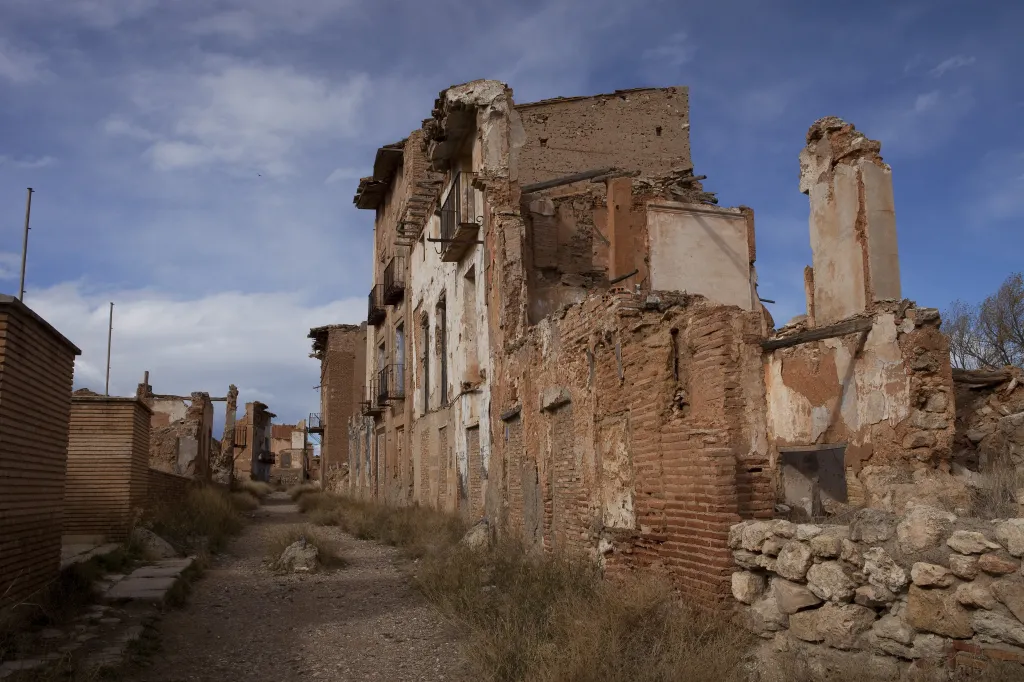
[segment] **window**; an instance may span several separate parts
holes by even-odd
[[[422,411],[424,414],[429,410],[430,364],[429,321],[426,314],[424,314],[422,325],[422,364],[423,368],[422,381]]]
[[[472,368],[477,362],[477,345],[476,336],[477,296],[475,270],[475,266],[469,268],[464,277],[463,298],[464,307],[463,311],[465,336],[463,345],[469,357],[469,364]]]
[[[440,403],[443,407],[448,404],[447,347],[446,301],[443,297],[439,302],[437,307],[438,339],[437,343],[440,363]]]
[[[395,356],[394,360],[395,366],[395,374],[396,388],[404,387],[404,368],[405,348],[404,325],[400,324],[396,327],[395,336],[395,346],[394,350]]]

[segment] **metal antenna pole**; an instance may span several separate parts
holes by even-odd
[[[114,303],[110,302],[109,322],[108,331],[107,365],[106,368],[106,378],[105,395],[109,397],[109,388],[110,368],[111,352],[112,330],[112,323]]]
[[[20,279],[19,296],[19,300],[23,301],[25,286],[25,281],[28,241],[32,195],[34,190],[30,187],[27,190],[27,199],[24,229],[22,257]]]

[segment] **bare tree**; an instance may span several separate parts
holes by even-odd
[[[1008,277],[996,292],[976,306],[959,300],[953,302],[943,316],[943,330],[950,338],[951,361],[954,366],[967,369],[1013,365],[1024,367],[1024,275],[1017,273]]]

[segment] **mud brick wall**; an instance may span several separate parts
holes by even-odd
[[[519,151],[519,181],[523,185],[589,170],[613,166],[657,174],[671,168],[691,168],[692,164],[690,153],[688,88],[679,86],[660,89],[637,89],[596,96],[560,98],[516,105],[525,135],[523,146]]]
[[[146,507],[146,511],[154,511],[162,506],[180,503],[191,489],[198,487],[197,483],[191,478],[165,472],[150,468],[148,472]]]
[[[321,474],[347,462],[349,446],[348,423],[350,418],[359,414],[359,402],[365,399],[363,386],[365,372],[366,326],[339,325],[328,330],[327,346],[322,359],[321,393],[322,399],[322,421],[324,428],[321,449]]]
[[[759,341],[762,322],[758,314],[708,304],[704,299],[675,294],[637,295],[615,292],[580,303],[530,329],[523,343],[502,358],[495,392],[505,431],[496,441],[489,484],[502,500],[501,526],[511,532],[522,532],[529,543],[550,549],[593,553],[612,571],[657,565],[668,572],[686,593],[708,604],[727,598],[732,561],[727,544],[729,527],[739,519],[771,513],[772,492],[768,470]]]
[[[44,587],[58,575],[60,563],[64,492],[74,361],[80,351],[27,306],[11,296],[0,296],[0,608],[23,600]]]
[[[76,396],[72,402],[68,451],[64,531],[66,535],[103,536],[109,541],[119,542],[126,539],[133,518],[143,507],[147,496],[150,440],[151,410],[141,401],[131,398]]]

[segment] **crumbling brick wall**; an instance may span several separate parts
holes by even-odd
[[[519,153],[519,182],[524,185],[573,173],[613,166],[657,174],[671,168],[692,168],[689,131],[689,94],[687,86],[664,88],[643,88],[587,97],[566,97],[516,105],[524,133],[524,141]]]
[[[151,431],[150,466],[161,471],[191,477],[204,481],[210,480],[212,472],[210,462],[212,445],[213,407],[208,392],[193,392],[186,406],[180,398],[154,401],[153,422]],[[178,411],[166,409],[165,405],[180,403],[184,404],[184,417],[165,423],[168,417],[178,413]]]
[[[830,445],[844,448],[846,498],[838,502],[898,511],[911,498],[932,503],[964,507],[967,503],[965,487],[949,475],[954,423],[952,381],[947,338],[939,332],[939,315],[934,309],[916,308],[911,303],[893,301],[876,304],[859,319],[869,322],[868,328],[823,341],[815,341],[772,351],[767,359],[766,378],[770,436],[775,471],[780,471],[779,451]],[[787,500],[784,491],[786,471],[780,472],[779,500],[792,506],[798,500]],[[781,330],[775,338],[784,338],[803,329],[802,323]]]
[[[763,512],[770,507],[770,488],[762,483],[768,477],[759,345],[763,322],[758,314],[710,304],[702,298],[660,293],[639,295],[617,292],[591,297],[540,323],[501,359],[496,391],[505,427],[492,456],[491,495],[504,500],[503,528],[524,530],[527,536],[551,549],[594,552],[610,571],[659,564],[693,597],[712,604],[727,596],[731,561],[726,544],[729,526],[741,517]]]

